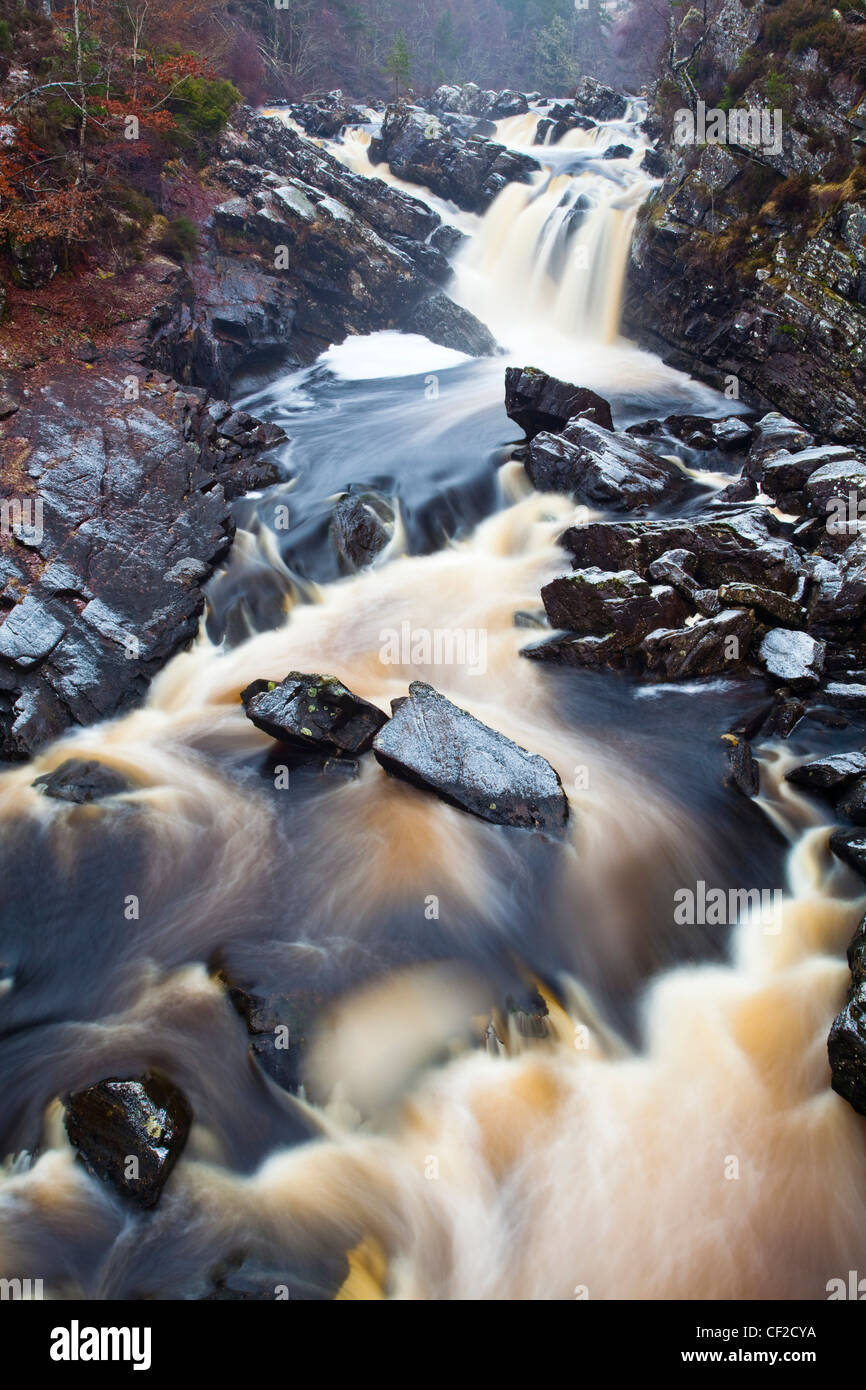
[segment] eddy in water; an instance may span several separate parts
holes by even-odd
[[[347,339],[309,366],[237,381],[243,406],[287,429],[285,481],[238,502],[239,539],[209,589],[208,613],[194,644],[167,664],[138,710],[64,737],[0,779],[3,871],[9,893],[0,925],[4,1174],[0,1188],[0,1277],[41,1280],[54,1299],[342,1298],[439,1299],[825,1299],[830,1282],[866,1265],[863,1119],[830,1088],[826,1035],[849,987],[845,951],[863,905],[858,879],[829,852],[823,808],[784,776],[814,751],[806,734],[756,741],[753,797],[724,785],[721,731],[748,726],[765,693],[761,677],[695,676],[646,686],[627,672],[525,658],[524,649],[551,636],[540,592],[572,569],[561,538],[619,514],[602,500],[531,486],[520,431],[503,409],[504,368],[534,366],[605,398],[621,441],[651,440],[667,493],[647,525],[682,514],[686,531],[731,479],[731,464],[655,427],[663,416],[733,426],[730,402],[616,336],[633,217],[649,190],[638,102],[623,117],[535,147],[540,110],[498,123],[497,139],[541,158],[533,181],[507,184],[484,216],[444,209],[466,238],[453,260],[453,296],[492,328],[503,353],[479,360],[396,331]],[[654,589],[624,564],[640,602],[683,603],[669,576],[710,610],[678,627],[680,637],[716,613],[679,543]],[[358,173],[397,179],[369,162],[370,129],[357,127],[330,148]],[[91,796],[45,795],[72,761],[98,780]],[[719,893],[724,912],[682,911],[702,886]],[[553,824],[532,801],[540,786],[559,811]]]

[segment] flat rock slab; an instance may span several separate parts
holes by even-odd
[[[241,692],[246,715],[256,726],[271,737],[301,751],[332,755],[363,753],[371,747],[375,735],[387,721],[387,716],[375,706],[357,696],[332,676],[291,672],[281,683],[258,680]]]
[[[170,1081],[152,1072],[136,1079],[110,1078],[67,1097],[65,1121],[68,1137],[88,1169],[93,1175],[111,1184],[124,1198],[145,1209],[154,1206],[187,1141],[192,1121],[192,1111],[185,1097]]]
[[[559,776],[543,757],[530,753],[458,707],[425,683],[413,682],[408,696],[373,742],[375,756],[387,772],[433,792],[451,804],[493,823],[559,833],[564,829],[570,810]]]

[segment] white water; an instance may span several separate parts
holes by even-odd
[[[845,946],[862,907],[852,879],[829,855],[819,814],[782,780],[793,755],[772,746],[763,753],[762,806],[791,844],[780,933],[744,921],[733,929],[726,962],[661,969],[642,1000],[640,1043],[628,1044],[604,1018],[598,1000],[655,967],[646,921],[663,937],[668,918],[643,911],[659,884],[709,877],[716,831],[632,759],[645,708],[667,702],[673,734],[653,747],[653,765],[691,776],[692,735],[677,694],[625,705],[615,683],[603,735],[564,718],[569,673],[553,682],[518,654],[527,637],[512,625],[515,610],[537,607],[540,586],[567,566],[555,536],[587,512],[529,492],[521,471],[507,464],[501,486],[511,503],[464,540],[429,556],[407,556],[309,594],[278,627],[226,652],[202,639],[164,671],[140,712],[78,734],[0,779],[0,816],[9,835],[22,820],[40,830],[60,883],[115,813],[90,807],[79,816],[37,797],[29,783],[68,756],[96,757],[127,772],[158,852],[148,870],[158,906],[119,947],[109,1003],[96,1020],[70,1024],[34,1061],[32,1077],[50,1076],[53,1094],[111,1072],[161,1060],[194,1099],[197,1121],[189,1147],[146,1228],[133,1227],[73,1160],[51,1104],[44,1154],[0,1185],[0,1275],[48,1277],[55,1290],[103,1296],[171,1292],[242,1242],[271,1260],[330,1245],[355,1251],[343,1298],[823,1298],[827,1280],[866,1265],[866,1146],[863,1121],[829,1089],[825,1034],[846,990]],[[393,906],[406,915],[406,932],[444,943],[472,932],[507,943],[530,977],[544,914],[533,917],[518,889],[531,868],[532,848],[388,777],[368,759],[358,782],[333,787],[316,810],[295,803],[279,813],[224,768],[268,746],[242,715],[237,693],[253,677],[279,677],[289,668],[332,671],[381,708],[421,677],[556,766],[571,794],[573,828],[544,900],[561,934],[562,971],[545,1038],[527,1041],[490,1004],[482,965],[388,968],[331,1013],[310,1065],[324,1142],[276,1152],[251,1175],[231,1170],[231,1133],[264,1122],[246,1103],[245,1040],[231,1024],[222,989],[199,965],[221,941],[243,942],[265,915],[274,966],[384,950],[376,930]],[[549,152],[552,180],[504,191],[456,267],[456,294],[495,326],[510,355],[484,364],[440,410],[470,420],[473,394],[501,391],[504,362],[557,361],[579,383],[711,404],[713,395],[614,338],[623,259],[642,176],[617,184],[595,166],[569,176],[561,166],[587,144],[576,135]],[[382,666],[380,628],[403,618],[426,630],[463,622],[489,634],[487,672]],[[377,335],[332,349],[324,363],[345,381],[432,370],[432,346]],[[584,224],[562,253],[563,226],[583,193],[591,205]],[[89,1244],[100,1253],[93,1273],[78,1277],[67,1251]],[[421,406],[415,386],[401,409],[407,435]],[[528,143],[533,119],[521,118],[501,136]],[[423,918],[427,894],[442,896],[442,920]],[[244,578],[253,568],[242,544],[230,562]],[[574,791],[575,764],[591,767],[590,788]],[[580,246],[591,268],[577,272]]]

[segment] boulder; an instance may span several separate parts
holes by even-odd
[[[764,636],[758,651],[759,659],[771,677],[794,690],[802,689],[819,683],[824,667],[826,645],[803,631],[794,631],[784,628],[773,628]]]
[[[585,115],[599,121],[620,120],[626,115],[628,108],[627,98],[594,78],[585,75],[579,82],[573,100],[576,107]]]
[[[395,515],[392,505],[377,493],[366,492],[359,494],[346,494],[336,505],[331,523],[331,538],[343,567],[350,572],[367,567],[387,545],[393,536]]]
[[[542,599],[552,627],[582,634],[602,635],[615,632],[621,636],[623,648],[637,645],[647,633],[658,627],[683,626],[688,612],[687,606],[672,588],[660,585],[651,587],[649,583],[632,572],[609,573],[596,569],[584,569],[552,581],[542,589]]]
[[[727,750],[727,773],[726,782],[751,800],[758,794],[760,787],[760,776],[759,765],[753,754],[749,742],[744,738],[726,734]]]
[[[496,824],[562,833],[568,818],[568,803],[558,775],[543,757],[530,753],[455,705],[426,683],[412,682],[408,697],[395,711],[392,718],[378,734],[373,745],[376,758],[388,773],[434,793],[450,804]]]
[[[497,343],[490,331],[470,312],[439,291],[427,296],[419,301],[404,318],[403,326],[406,331],[421,334],[436,343],[474,357],[492,356],[497,350]]]
[[[193,1117],[189,1104],[180,1090],[164,1077],[151,1072],[137,1079],[110,1078],[66,1097],[65,1121],[68,1137],[89,1171],[96,1177],[111,1184],[121,1196],[142,1208],[149,1209],[155,1205],[186,1144]]]
[[[523,431],[529,441],[542,431],[559,433],[574,416],[585,415],[609,431],[614,430],[609,403],[590,389],[577,387],[561,381],[534,367],[519,368],[509,367],[505,374],[505,406],[507,414]]]
[[[542,432],[531,441],[525,467],[536,490],[570,493],[577,502],[619,510],[630,510],[667,501],[679,495],[686,485],[683,475],[674,463],[657,458],[626,435],[614,433],[586,418],[578,417],[570,422],[561,434]],[[629,567],[608,565],[609,569]]]
[[[858,825],[866,825],[866,776],[861,776],[848,786],[836,802],[836,810]]]
[[[764,586],[740,582],[735,582],[721,585],[718,591],[719,600],[727,607],[740,606],[752,608],[785,626],[793,628],[802,628],[806,621],[806,614],[803,608],[785,595]]]
[[[786,780],[797,786],[813,791],[825,793],[834,799],[855,781],[866,774],[866,751],[854,751],[813,760],[790,769],[785,775]]]
[[[303,1082],[303,1068],[312,1031],[322,1005],[322,998],[303,986],[289,993],[258,993],[231,981],[226,981],[229,997],[234,1007],[244,1020],[251,1038],[250,1051],[254,1059],[277,1084],[289,1092],[296,1093]]]
[[[711,426],[711,434],[716,446],[726,452],[735,452],[748,447],[753,437],[753,429],[742,417],[732,416],[718,421],[714,421]]]
[[[790,595],[800,583],[805,567],[801,555],[789,541],[770,532],[771,517],[751,508],[701,519],[595,522],[567,529],[560,542],[574,555],[575,567],[596,566],[608,570],[630,569],[646,577],[650,564],[670,550],[683,549],[696,556],[695,577],[703,587],[714,588],[725,582],[749,582]]]
[[[375,706],[355,695],[334,677],[290,672],[280,683],[258,679],[244,690],[241,697],[247,717],[260,729],[271,737],[301,752],[330,756],[363,753],[372,746],[374,737],[386,722],[386,716]]]
[[[829,846],[832,852],[846,863],[862,878],[866,881],[866,829],[857,829],[843,828],[833,832],[830,837]]]
[[[669,550],[648,566],[649,576],[658,583],[671,585],[677,592],[691,603],[704,616],[716,616],[721,610],[722,605],[717,590],[701,587],[694,577],[694,573],[697,563],[696,557],[689,551],[683,549]],[[660,625],[669,626],[673,624],[666,623]]]
[[[650,633],[641,645],[648,675],[659,680],[685,680],[703,676],[736,673],[747,656],[753,630],[753,622],[749,613],[741,609],[729,609],[712,618],[700,619],[690,626],[682,629],[661,629]]]

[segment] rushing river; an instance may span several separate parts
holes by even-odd
[[[618,310],[634,217],[648,190],[637,102],[628,119],[532,148],[537,113],[499,123],[499,139],[545,162],[536,184],[508,186],[483,218],[460,213],[413,188],[466,233],[450,293],[493,329],[503,353],[478,362],[414,337],[386,333],[332,347],[314,366],[236,383],[242,405],[285,426],[284,483],[237,504],[238,541],[210,588],[207,620],[194,647],[171,661],[137,712],[73,735],[0,778],[0,851],[6,893],[0,924],[0,1151],[10,1154],[0,1185],[0,1273],[43,1278],[56,1297],[201,1298],[213,1269],[241,1252],[332,1294],[328,1274],[351,1251],[341,1296],[444,1299],[823,1298],[827,1280],[866,1265],[863,1122],[830,1090],[825,1037],[846,990],[844,951],[862,907],[853,878],[830,857],[818,809],[782,780],[785,770],[816,741],[762,746],[762,795],[752,804],[723,785],[722,732],[761,700],[758,682],[642,690],[623,677],[548,667],[521,658],[543,584],[569,567],[556,537],[590,512],[561,496],[535,494],[511,451],[520,438],[502,406],[505,365],[538,365],[609,398],[617,427],[678,411],[729,415],[732,403],[617,337]],[[280,679],[290,670],[331,673],[384,710],[418,678],[557,768],[572,805],[567,843],[483,823],[389,776],[369,757],[353,779],[297,768],[282,786],[266,739],[245,719],[238,692],[254,678]],[[166,1071],[188,1096],[196,1118],[189,1143],[156,1209],[138,1221],[81,1168],[64,1136],[60,1095],[108,1076],[135,1076],[150,1066]],[[249,1060],[247,1033],[216,974],[218,968],[261,992],[304,990],[317,1000],[320,1025],[299,1099],[276,1088]],[[374,490],[394,506],[393,537],[370,570],[342,576],[329,531],[336,496]],[[784,891],[780,918],[724,926],[676,925],[674,894],[697,883]],[[72,755],[118,768],[137,789],[103,805],[73,807],[38,796],[30,783]],[[386,660],[386,635],[461,631],[478,639],[472,663]],[[679,448],[693,509],[725,480]],[[373,174],[363,127],[329,148],[359,173]],[[504,1000],[528,1001],[539,988],[549,1008],[542,1024],[526,1029]],[[605,150],[624,143],[633,154],[606,160]]]

